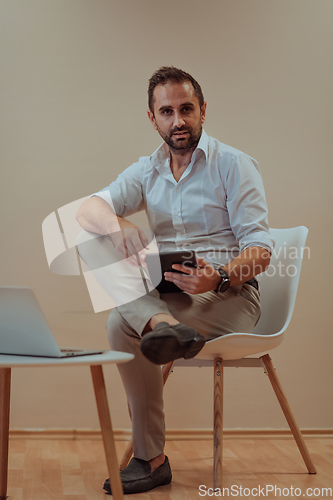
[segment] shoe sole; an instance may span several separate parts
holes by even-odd
[[[142,338],[140,347],[143,354],[152,362],[159,365],[167,363],[176,359],[183,358],[188,359],[192,358],[198,354],[205,344],[205,339],[202,338],[183,341],[176,336],[168,333],[159,332],[159,334],[153,337],[148,334]]]
[[[126,485],[122,485],[123,487],[123,493],[126,494],[133,494],[142,493],[147,491],[151,491],[153,489],[157,487],[168,485],[171,483],[172,479],[172,477],[164,481],[164,482],[152,487],[151,489],[147,490],[139,490],[141,489],[130,491],[126,490]],[[110,487],[109,489],[103,487],[105,493],[111,495],[111,491]]]

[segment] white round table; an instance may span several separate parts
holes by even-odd
[[[111,485],[113,497],[116,500],[123,499],[123,492],[120,477],[112,426],[106,392],[102,365],[108,363],[121,363],[129,361],[134,357],[132,354],[113,351],[105,351],[101,354],[97,354],[63,358],[53,358],[26,356],[4,355],[0,353],[0,500],[5,500],[7,491],[8,461],[9,425],[10,405],[11,367],[44,367],[89,365],[91,372],[103,440],[107,464]]]

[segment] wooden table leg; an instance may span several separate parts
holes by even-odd
[[[100,364],[95,366],[90,366],[99,417],[103,440],[107,464],[110,480],[112,495],[115,500],[123,500],[123,490],[121,482],[116,451],[115,446],[112,426],[108,404],[102,367]]]
[[[8,465],[8,454],[9,432],[10,399],[11,373],[11,368],[0,368],[0,500],[5,500],[7,491]]]
[[[223,358],[215,358],[214,361],[214,489],[218,488],[222,489],[222,470],[223,448]]]

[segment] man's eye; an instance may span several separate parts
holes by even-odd
[[[164,111],[163,109],[163,114],[170,114],[171,112],[171,110],[169,109],[165,109]]]

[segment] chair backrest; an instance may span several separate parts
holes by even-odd
[[[303,255],[306,251],[305,244],[308,232],[307,227],[301,226],[299,227],[284,229],[271,229],[271,233],[275,241],[275,248],[272,256],[270,265],[266,272],[260,275],[261,303],[262,315],[253,332],[262,335],[272,334],[284,331],[287,327],[290,321],[294,308],[302,263]]]

